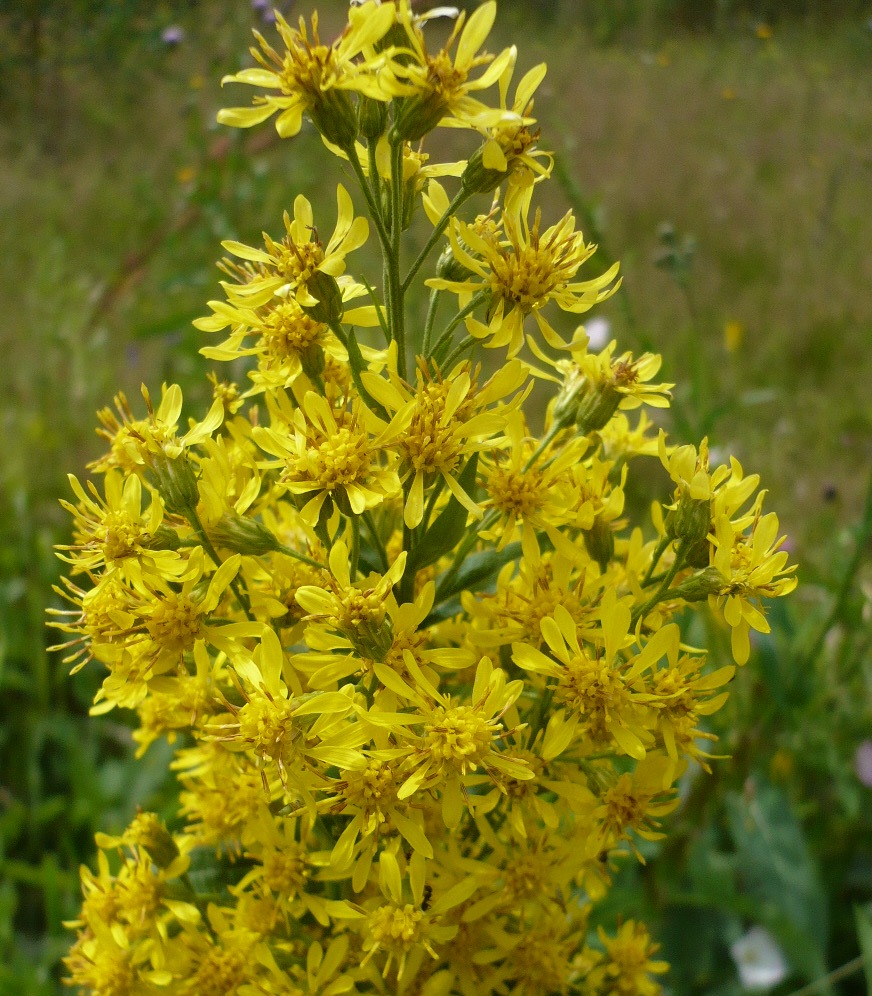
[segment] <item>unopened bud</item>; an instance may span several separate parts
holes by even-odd
[[[418,141],[435,128],[447,112],[448,108],[443,96],[434,91],[427,95],[405,98],[400,101],[401,107],[390,133],[390,140],[392,144],[405,140],[411,142]]]
[[[334,277],[317,269],[306,281],[305,285],[306,291],[318,302],[312,306],[303,305],[302,310],[309,316],[319,323],[329,324],[340,320],[344,312],[344,308],[341,291],[337,282]]]
[[[597,516],[591,529],[583,531],[585,546],[590,556],[599,566],[603,574],[613,557],[615,547],[614,534],[609,524]]]
[[[300,354],[300,359],[303,371],[309,379],[314,381],[321,376],[325,367],[325,358],[323,349],[318,342],[308,344]]]
[[[384,133],[387,123],[388,107],[386,102],[362,96],[358,106],[358,119],[360,136],[371,142],[376,141]]]
[[[682,486],[676,508],[672,526],[676,538],[684,541],[687,546],[695,546],[701,541],[705,540],[711,529],[711,517],[710,500],[706,498],[692,498],[690,492],[686,486]]]
[[[173,514],[185,515],[196,507],[199,501],[199,494],[197,484],[197,476],[193,465],[184,451],[175,457],[170,457],[164,452],[150,455],[149,464],[154,476],[157,489],[167,511]]]
[[[327,141],[345,150],[352,148],[357,135],[358,126],[357,113],[348,92],[335,88],[319,91],[318,101],[308,108],[309,116],[316,128]]]
[[[492,192],[507,179],[509,171],[489,168],[484,165],[484,151],[488,145],[482,145],[472,153],[461,177],[461,183],[464,190],[471,194]]]
[[[180,856],[180,851],[174,839],[157,815],[153,813],[144,812],[137,815],[125,836],[133,843],[143,847],[158,868],[166,868]]]
[[[608,384],[595,388],[588,384],[585,392],[579,403],[576,414],[576,423],[580,432],[585,435],[600,430],[606,426],[618,408],[622,398],[622,394]]]
[[[209,529],[210,536],[216,545],[244,555],[259,556],[277,550],[279,542],[269,529],[257,520],[240,515],[233,510],[223,514],[216,524]]]
[[[150,536],[145,537],[140,541],[143,548],[151,550],[178,550],[182,542],[176,530],[162,525],[157,528]]]
[[[449,245],[444,248],[438,259],[436,266],[436,275],[443,279],[454,281],[461,281],[467,278],[471,272],[468,268],[458,261]]]
[[[674,594],[689,602],[706,600],[709,596],[718,594],[727,586],[727,581],[717,568],[710,566],[694,574],[670,590],[670,594]]]

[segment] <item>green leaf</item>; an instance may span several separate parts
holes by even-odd
[[[424,625],[428,625],[438,618],[447,618],[442,612],[443,603],[447,602],[454,596],[465,590],[487,591],[494,583],[497,573],[503,565],[521,556],[521,543],[510,543],[503,551],[487,550],[470,555],[446,586],[441,581],[437,586],[436,600],[438,605]]]
[[[428,566],[456,547],[463,536],[469,512],[452,494],[445,508],[427,530],[421,540],[414,548],[409,558],[411,569],[419,570]],[[466,493],[471,493],[475,487],[478,459],[477,452],[469,460],[458,478],[459,485]]]
[[[854,910],[860,950],[864,960],[863,966],[866,980],[867,992],[872,993],[872,904],[865,907],[855,906]]]
[[[792,965],[810,980],[826,975],[826,955],[828,932],[828,914],[826,898],[817,868],[812,858],[803,828],[793,813],[789,799],[784,792],[761,779],[755,779],[751,791],[742,794],[732,793],[727,796],[726,805],[729,828],[737,851],[737,869],[746,892],[759,904],[759,919],[769,927],[781,942]]]

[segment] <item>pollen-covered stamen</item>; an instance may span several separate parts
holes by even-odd
[[[299,844],[283,843],[281,847],[268,849],[262,856],[262,881],[274,893],[288,900],[304,890],[310,874],[305,858],[305,851]]]
[[[437,762],[466,774],[481,764],[491,748],[494,738],[499,736],[502,724],[492,719],[488,719],[472,707],[463,705],[438,709],[431,722],[426,724],[425,749]]]
[[[431,473],[442,471],[450,472],[456,469],[462,453],[464,444],[463,425],[474,412],[473,386],[454,413],[446,417],[446,404],[450,389],[450,385],[440,380],[426,382],[420,386],[415,398],[415,408],[410,425],[397,444],[405,460],[413,469]]]
[[[263,320],[261,335],[266,352],[271,359],[282,361],[302,354],[323,339],[327,330],[327,326],[315,320],[301,311],[295,303],[285,302],[273,308]]]
[[[155,604],[146,623],[146,627],[151,637],[162,649],[173,652],[184,652],[192,649],[196,640],[203,637],[205,632],[204,620],[198,604],[187,595],[170,593],[161,597]]]
[[[362,811],[368,829],[375,829],[370,824],[380,824],[386,822],[388,809],[396,802],[397,797],[398,783],[393,769],[384,761],[370,759],[362,770],[346,772],[345,782],[340,786],[345,805],[356,807]]]
[[[526,245],[518,238],[511,239],[513,244],[497,254],[491,262],[491,285],[495,295],[510,301],[525,313],[529,313],[545,304],[551,294],[571,280],[584,260],[592,253],[593,247],[585,246],[581,233],[573,232],[567,237],[562,234],[559,225],[544,242],[539,233],[541,214],[537,211],[534,223],[529,233],[529,240]]]
[[[180,991],[199,996],[225,996],[225,994],[235,992],[246,980],[248,976],[247,967],[248,959],[244,951],[215,947],[209,952],[190,981],[190,987]]]
[[[543,486],[543,476],[533,468],[526,470],[497,468],[488,477],[485,486],[494,507],[506,514],[514,514],[521,517],[533,515],[541,510],[548,496],[547,491]]]
[[[630,694],[619,673],[613,669],[602,659],[592,660],[584,656],[572,657],[564,669],[555,692],[556,700],[569,706],[586,720],[590,732],[597,737],[606,736],[605,724],[613,716],[617,716],[630,702]]]
[[[303,284],[315,275],[325,258],[323,245],[317,238],[316,232],[314,242],[296,243],[290,233],[290,219],[286,215],[285,222],[289,234],[277,244],[269,235],[264,235],[265,249],[273,259],[275,268],[278,275],[295,285]]]
[[[418,944],[422,945],[434,959],[438,957],[424,934],[425,913],[411,904],[399,905],[391,903],[377,908],[370,913],[368,920],[368,927],[374,943],[370,955],[381,948],[388,953],[388,959],[385,969],[386,973],[394,957],[399,960],[398,977],[402,976],[406,958],[414,946]]]
[[[238,738],[251,746],[252,750],[260,757],[267,758],[283,763],[288,761],[295,751],[295,742],[301,735],[293,717],[293,706],[289,699],[271,699],[264,696],[258,696],[245,704],[238,712]]]
[[[366,477],[372,464],[372,452],[368,435],[362,428],[353,425],[340,427],[334,434],[309,447],[298,457],[290,461],[284,479],[288,481],[315,481],[320,489],[331,491],[339,487],[358,482]]]

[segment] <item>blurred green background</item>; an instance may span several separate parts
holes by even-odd
[[[726,759],[690,784],[666,842],[646,848],[647,865],[625,867],[602,916],[645,916],[674,968],[668,984],[675,994],[739,994],[748,983],[754,944],[774,993],[864,993],[872,973],[872,506],[869,491],[872,436],[872,4],[847,0],[736,0],[503,0],[492,47],[517,41],[522,69],[545,59],[550,70],[536,103],[546,147],[558,154],[557,178],[542,195],[549,223],[571,203],[587,236],[601,243],[595,266],[622,261],[624,289],[598,313],[622,347],[663,353],[665,379],[678,382],[670,429],[684,442],[709,434],[712,446],[762,474],[800,567],[801,586],[786,606],[772,608],[772,635],[759,641],[716,725]],[[66,538],[66,479],[99,452],[94,413],[120,389],[136,400],[140,383],[180,382],[193,409],[206,397],[199,337],[190,324],[214,294],[219,241],[273,231],[298,191],[333,211],[332,185],[320,182],[324,150],[311,131],[282,144],[269,126],[244,135],[214,125],[216,108],[249,99],[220,92],[219,78],[245,64],[252,25],[269,32],[269,5],[247,0],[0,0],[0,412],[4,443],[0,463],[0,994],[54,994],[67,938],[61,924],[78,909],[78,865],[93,858],[93,831],[118,829],[140,804],[168,810],[172,794],[161,744],[135,763],[124,716],[86,717],[100,675],[87,669],[72,682],[56,655],[47,654],[44,618],[60,568],[51,547]],[[344,16],[344,0],[319,4],[328,37]],[[286,14],[309,13],[308,4],[284,4]]]

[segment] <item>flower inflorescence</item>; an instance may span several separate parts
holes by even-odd
[[[319,38],[317,17],[295,29],[278,16],[279,49],[258,35],[257,66],[227,78],[262,90],[251,107],[221,111],[221,122],[247,128],[274,116],[280,136],[294,136],[308,120],[357,181],[366,219],[340,184],[334,233],[322,243],[310,201],[297,196],[279,239],[265,234],[261,247],[225,241],[223,294],[195,326],[224,338],[201,349],[207,358],[248,370],[248,386],[212,377],[215,401],[204,418],[181,429],[182,391],[173,384],[139,418],[123,395],[99,416],[108,451],[90,467],[103,484],[72,482],[74,539],[59,552],[71,571],[59,592],[70,605],[53,620],[74,670],[95,659],[107,670],[92,711],[135,710],[140,754],[161,736],[174,744],[180,803],[175,831],[145,813],[117,838],[100,835],[97,871],[83,870],[84,901],[67,963],[70,983],[91,994],[420,994],[659,993],[664,965],[644,925],[627,919],[615,931],[593,930],[618,857],[663,836],[687,764],[709,765],[707,717],[723,706],[735,665],[710,663],[681,636],[686,611],[710,611],[729,632],[736,665],[749,659],[751,630],[767,631],[764,602],[795,587],[774,514],[762,512],[764,494],[736,461],[711,469],[707,444],[673,447],[645,411],[668,407],[671,384],[655,383],[660,357],[589,349],[583,326],[567,337],[554,327],[560,311],[580,315],[617,290],[617,265],[580,280],[593,253],[569,214],[547,228],[532,201],[553,160],[539,147],[533,99],[546,67],[531,69],[508,97],[518,53],[483,50],[497,8],[492,0],[457,18],[444,47],[430,46],[428,20],[404,0],[366,0],[351,6],[345,30],[329,45]],[[645,529],[626,509],[627,479],[640,462],[659,459],[674,484]],[[423,150],[423,139],[441,125],[478,136],[467,163],[437,164]],[[381,294],[345,271],[373,228],[384,259]],[[422,251],[404,264],[404,235],[421,205],[430,225]],[[535,381],[555,386],[540,435],[531,430],[530,391]],[[416,280],[431,292],[424,326],[407,323],[406,298]],[[481,345],[503,361],[492,374],[466,355]],[[464,206],[484,194],[486,214],[463,218]],[[454,300],[458,307],[440,332],[437,311]],[[419,271],[441,245],[434,277]],[[479,98],[497,86],[495,105]]]

